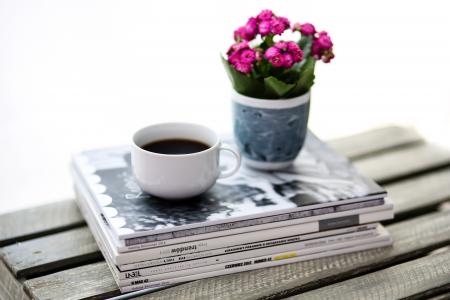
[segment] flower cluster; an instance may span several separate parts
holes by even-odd
[[[305,59],[313,63],[318,60],[328,63],[334,58],[333,47],[333,43],[327,32],[323,31],[317,31],[314,25],[310,23],[295,23],[290,28],[290,21],[286,18],[276,15],[270,10],[266,10],[261,11],[257,16],[249,18],[245,25],[240,27],[234,31],[234,36],[235,44],[231,46],[227,53],[228,57],[228,63],[236,70],[244,74],[250,74],[254,70],[256,71],[255,76],[260,78],[270,76],[281,76],[282,68],[287,69],[292,68],[298,63]],[[288,29],[301,34],[301,38],[297,41],[282,41],[274,36],[281,35]],[[298,69],[296,74],[301,74],[302,70]],[[261,41],[256,43],[258,35]],[[306,64],[298,64],[299,68]]]
[[[313,39],[311,49],[311,53],[313,57],[317,60],[321,60],[326,63],[329,63],[334,57],[333,48],[332,50],[333,44],[331,39],[326,31],[322,31],[317,33],[315,28],[312,24],[308,23],[301,24],[299,23],[295,23],[292,30],[295,31],[299,31],[302,35],[309,36],[313,36]]]
[[[320,58],[323,62],[328,63],[334,58],[334,54],[332,50],[333,44],[327,32],[323,31],[318,34],[318,36],[314,38],[311,48],[311,52],[313,57],[318,60]]]
[[[238,71],[246,74],[252,72],[252,65],[256,59],[256,54],[255,50],[251,49],[246,41],[242,41],[244,42],[237,43],[231,46],[227,52],[228,60],[233,66]]]
[[[234,31],[234,38],[236,42],[243,41],[252,41],[258,33],[263,37],[270,34],[277,35],[281,35],[284,31],[290,27],[290,23],[288,19],[284,17],[275,16],[271,10],[263,10],[255,17],[251,17],[244,26],[239,27],[238,29]]]
[[[288,68],[292,67],[294,63],[297,63],[301,61],[303,57],[303,52],[298,45],[294,42],[290,41],[288,42],[280,41],[273,46],[267,49],[263,56],[274,66],[277,67],[281,67]]]

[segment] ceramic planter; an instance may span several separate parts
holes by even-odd
[[[285,168],[291,165],[299,153],[303,145],[306,136],[310,102],[310,92],[294,98],[273,100],[248,97],[240,94],[232,90],[232,96],[234,137],[244,159],[244,163],[249,166],[257,169],[268,170],[275,170]]]

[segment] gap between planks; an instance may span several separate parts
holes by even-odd
[[[63,231],[84,225],[85,223],[80,213],[76,204],[73,200],[66,200],[21,210],[19,211],[0,215],[0,247],[41,236]]]

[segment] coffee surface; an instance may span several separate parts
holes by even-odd
[[[189,154],[206,150],[211,147],[202,142],[194,140],[184,139],[166,139],[164,140],[155,141],[144,145],[141,148],[148,151],[156,153],[172,155]]]

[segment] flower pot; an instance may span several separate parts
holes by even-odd
[[[285,168],[291,165],[299,153],[303,145],[306,136],[310,102],[310,92],[294,98],[273,100],[248,97],[240,94],[233,90],[232,91],[233,121],[235,141],[239,148],[243,157],[243,162],[250,167],[265,170],[275,170]]]

